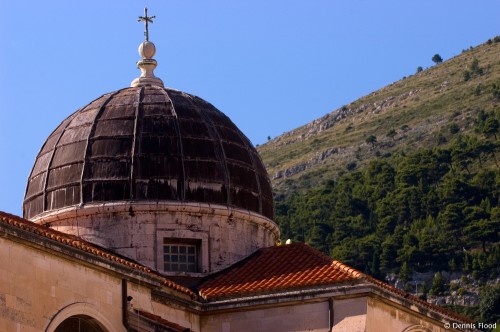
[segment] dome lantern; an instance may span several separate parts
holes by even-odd
[[[145,41],[141,43],[138,49],[138,52],[142,59],[137,62],[138,67],[141,71],[141,76],[133,80],[130,87],[134,87],[150,85],[154,85],[163,87],[163,81],[155,76],[153,72],[157,65],[157,61],[153,58],[156,52],[155,44],[149,41],[149,23],[153,23],[154,16],[148,16],[147,11],[147,7],[144,10],[144,16],[139,16],[138,21],[140,22],[144,22],[145,26]]]

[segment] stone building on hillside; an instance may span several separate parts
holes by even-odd
[[[42,146],[29,177],[23,207],[23,218],[0,212],[0,331],[78,331],[82,332],[157,331],[422,331],[468,330],[472,323],[463,317],[427,303],[330,258],[302,243],[279,245],[280,232],[275,222],[271,184],[259,155],[245,135],[221,112],[207,102],[190,94],[164,87],[163,82],[155,76],[155,45],[149,41],[147,23],[152,21],[146,12],[140,19],[146,23],[146,40],[139,46],[141,76],[132,82],[132,86],[101,96],[67,117],[52,133]]]

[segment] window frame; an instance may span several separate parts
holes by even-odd
[[[195,277],[203,277],[210,271],[209,264],[209,236],[208,232],[187,230],[173,230],[157,229],[156,233],[155,258],[156,258],[155,265],[156,270],[171,276],[185,276],[187,275]],[[188,243],[197,243],[197,272],[188,272],[166,271],[164,269],[164,247],[163,249],[164,238],[171,242]]]
[[[193,239],[184,239],[164,237],[161,250],[163,255],[162,270],[166,273],[200,273],[200,254],[201,240]],[[170,266],[177,265],[179,269],[166,268],[167,264],[170,264]],[[190,257],[194,257],[194,262],[189,262]],[[172,260],[166,261],[167,254]],[[190,248],[195,249],[191,252],[188,252]],[[181,265],[185,265],[185,269],[181,268]],[[194,269],[189,269],[190,265],[194,267]],[[167,246],[169,250],[166,252]]]

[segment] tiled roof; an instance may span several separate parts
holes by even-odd
[[[0,224],[9,224],[17,228],[63,244],[92,254],[120,264],[132,269],[140,271],[160,281],[165,286],[191,296],[191,298],[195,298],[196,294],[187,288],[177,284],[145,266],[126,258],[122,257],[82,239],[76,236],[60,232],[32,222],[17,216],[4,212],[0,211]]]
[[[164,328],[168,331],[177,332],[189,332],[192,330],[189,328],[183,327],[180,325],[169,321],[165,319],[160,316],[144,311],[140,310],[134,310],[134,314],[132,315],[137,315],[138,318],[145,318],[154,323],[154,324]],[[133,316],[129,318],[131,322],[133,322],[134,316]]]
[[[261,249],[242,261],[214,275],[210,276],[199,287],[199,296],[208,301],[214,301],[270,293],[280,291],[289,291],[310,288],[323,285],[351,282],[362,282],[369,285],[374,285],[397,296],[458,321],[470,323],[469,319],[450,311],[422,300],[408,293],[360,272],[325,255],[303,243],[294,243],[289,245],[278,246]]]
[[[247,258],[225,270],[210,277],[199,286],[199,294],[206,300],[213,300],[238,297],[242,295],[308,288],[328,284],[349,282],[361,278],[363,274],[337,261],[302,243],[294,243],[294,244],[264,248],[259,250]]]

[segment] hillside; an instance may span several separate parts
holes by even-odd
[[[310,123],[277,137],[258,147],[260,153],[271,177],[276,195],[295,188],[311,187],[332,178],[347,168],[361,167],[375,158],[399,151],[414,151],[420,147],[437,145],[447,136],[450,123],[456,124],[463,133],[471,132],[471,125],[477,118],[477,111],[482,110],[488,112],[496,108],[500,103],[493,95],[491,91],[494,85],[500,85],[500,42],[490,42],[468,50],[455,57],[416,74],[402,79],[338,109]],[[377,138],[376,149],[365,140],[372,135]],[[481,74],[473,73],[471,69],[476,58]],[[472,73],[467,81],[464,76],[466,72]],[[393,130],[394,136],[389,133]]]
[[[500,322],[500,208],[500,172],[498,156],[500,146],[500,37],[468,50],[460,55],[385,87],[308,124],[276,138],[258,148],[271,176],[275,192],[276,218],[282,232],[282,238],[306,242],[330,256],[434,303],[447,305],[479,321]]]

